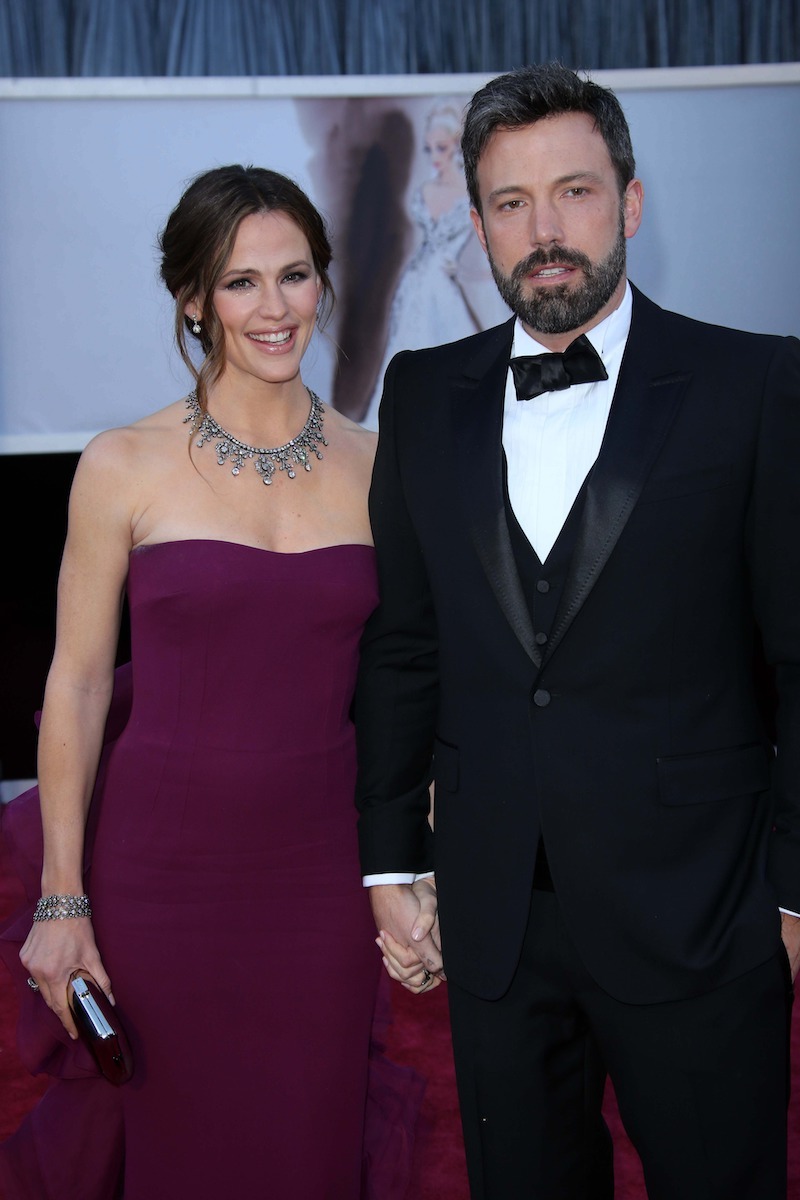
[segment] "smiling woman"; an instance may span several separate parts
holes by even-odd
[[[403,1151],[420,1092],[388,1064],[370,1073],[369,1051],[380,966],[370,908],[357,863],[354,804],[355,746],[350,715],[359,639],[378,597],[367,505],[375,437],[328,407],[304,385],[300,369],[319,314],[331,301],[329,240],[320,214],[292,180],[266,169],[230,165],[202,174],[186,190],[161,234],[162,276],[175,300],[175,336],[195,384],[192,393],[136,423],[97,435],[81,456],[70,495],[69,524],[59,583],[57,644],[46,686],[39,745],[38,788],[8,805],[4,831],[35,828],[38,861],[21,864],[30,890],[41,875],[45,894],[4,930],[0,947],[21,985],[25,1062],[62,1077],[30,1120],[0,1148],[0,1190],[6,1199],[162,1200],[177,1195],[216,1198],[235,1177],[239,1191],[314,1200],[326,1195],[360,1200],[365,1156],[376,1196],[402,1197],[410,1164]],[[115,1004],[133,1051],[134,1082],[112,1089],[74,1038],[66,985],[75,969],[89,975]],[[133,663],[113,671],[123,595],[129,600]],[[71,1172],[60,1150],[65,1142],[102,1147],[89,1170],[82,1158]],[[367,1106],[368,1078],[391,1090],[395,1077],[403,1095]],[[189,339],[199,341],[204,359],[195,366]],[[365,1106],[382,1127],[364,1129]],[[69,918],[50,920],[55,905]]]
[[[227,372],[231,389],[237,387],[239,375],[250,376],[272,383],[282,383],[298,378],[300,365],[315,328],[317,305],[323,293],[323,283],[316,271],[307,238],[295,221],[278,212],[259,212],[246,217],[239,226],[227,269],[221,277],[214,291],[213,306],[223,331]],[[186,314],[202,320],[202,307],[195,298],[185,304]]]

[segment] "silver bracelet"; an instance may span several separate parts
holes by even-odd
[[[33,921],[42,921],[80,917],[91,917],[92,913],[88,896],[84,895],[79,896],[54,894],[39,899],[36,904],[33,917]]]

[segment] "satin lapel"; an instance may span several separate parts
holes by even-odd
[[[541,666],[541,653],[535,642],[531,618],[514,557],[506,518],[503,479],[502,425],[505,386],[513,329],[513,321],[492,331],[451,382],[453,435],[463,501],[473,542],[484,571],[502,612],[526,652],[537,666]]]
[[[671,360],[659,342],[658,308],[634,290],[634,307],[631,329],[602,446],[588,482],[585,504],[575,548],[543,661],[548,661],[586,600],[612,552],[630,516],[671,425],[691,375],[670,369]]]

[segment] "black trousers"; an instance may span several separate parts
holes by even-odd
[[[472,1200],[613,1200],[612,1145],[601,1112],[606,1073],[611,1077],[624,1127],[642,1159],[649,1200],[786,1200],[786,1184],[789,1029],[792,995],[788,961],[782,948],[764,964],[714,991],[682,1001],[651,1005],[627,1005],[608,996],[587,974],[566,929],[555,894],[536,889],[521,963],[508,993],[497,1001],[484,1001],[448,983],[455,1063]]]

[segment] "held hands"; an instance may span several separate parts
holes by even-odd
[[[90,919],[86,917],[75,917],[62,920],[38,921],[34,924],[20,952],[20,960],[29,973],[29,979],[37,984],[40,997],[57,1016],[71,1039],[76,1040],[78,1035],[68,1004],[68,986],[70,975],[77,970],[88,972],[114,1005],[110,980],[104,968],[97,949]]]
[[[432,877],[408,884],[376,885],[370,889],[373,911],[380,932],[376,942],[382,953],[384,965],[389,975],[415,994],[435,988],[445,979],[442,963],[435,882]]]
[[[796,980],[800,964],[800,917],[796,917],[786,913],[781,913],[781,935],[789,960],[791,968],[792,980]]]

